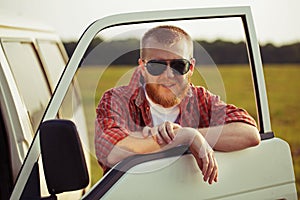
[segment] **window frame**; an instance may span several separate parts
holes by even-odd
[[[50,119],[56,111],[61,103],[63,97],[66,92],[67,88],[78,68],[90,43],[99,32],[108,28],[123,25],[170,21],[189,20],[197,19],[218,18],[240,17],[242,20],[245,32],[246,42],[248,53],[249,62],[251,69],[254,87],[257,111],[260,133],[262,134],[262,138],[268,137],[273,137],[271,126],[266,89],[261,56],[254,26],[251,10],[249,6],[243,6],[239,7],[212,8],[188,9],[175,10],[161,11],[157,11],[141,12],[125,14],[120,14],[106,17],[96,21],[90,25],[81,37],[74,52],[67,65],[65,72],[61,78],[61,82],[56,93],[53,98],[48,110],[45,116],[45,120]]]

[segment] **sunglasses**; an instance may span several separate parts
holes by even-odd
[[[145,65],[145,66],[150,74],[154,76],[159,76],[167,69],[168,63],[171,68],[175,76],[176,75],[183,75],[187,73],[189,71],[191,63],[188,60],[184,59],[172,59],[170,60],[149,60]]]

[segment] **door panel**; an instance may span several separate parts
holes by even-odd
[[[277,138],[273,138],[262,142],[259,146],[240,151],[228,153],[217,152],[216,155],[219,167],[219,179],[217,183],[210,185],[206,183],[202,180],[203,177],[197,165],[195,160],[191,154],[146,162],[133,167],[124,174],[111,188],[103,197],[103,199],[141,199],[180,199],[254,199],[276,199],[296,199],[295,180],[293,172],[291,156],[288,144],[284,141]],[[101,181],[96,189],[101,191]]]

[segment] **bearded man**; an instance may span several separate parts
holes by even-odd
[[[219,96],[213,94],[201,86],[194,86],[190,80],[194,70],[196,61],[193,57],[193,42],[190,36],[180,27],[166,25],[152,28],[144,34],[141,43],[139,63],[128,85],[110,89],[103,96],[96,110],[97,114],[96,122],[95,139],[96,156],[104,172],[118,162],[131,155],[151,153],[165,150],[180,145],[188,145],[198,164],[203,175],[203,179],[210,184],[218,180],[218,165],[214,155],[214,151],[234,151],[254,146],[260,143],[259,133],[256,127],[256,122],[245,110],[224,102],[220,100]]]

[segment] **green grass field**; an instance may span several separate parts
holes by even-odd
[[[299,90],[300,86],[300,65],[268,65],[264,67],[266,84],[268,96],[272,127],[276,137],[286,140],[290,145],[292,153],[297,184],[297,190],[300,191],[300,122],[300,106],[299,102],[300,96]],[[88,126],[91,136],[91,143],[94,131],[95,107],[104,90],[114,87],[124,73],[130,69],[125,67],[119,68],[114,67],[107,69],[102,75],[102,71],[95,67],[84,67],[80,69],[78,78],[82,91],[83,101],[86,106],[86,110]],[[233,66],[218,67],[225,87],[225,101],[246,108],[250,114],[256,118],[256,110],[250,71],[248,67]],[[219,90],[213,84],[208,85],[200,76],[200,73],[195,72],[192,78],[193,83],[197,85],[201,84],[213,90]],[[92,160],[92,169],[96,175],[92,177],[92,183],[94,183],[100,178],[102,173],[96,160]],[[99,80],[100,86],[97,87],[93,86],[92,80]],[[216,73],[210,73],[208,69],[203,69],[203,71],[207,70],[206,77],[212,76]],[[220,96],[224,99],[224,96]]]

